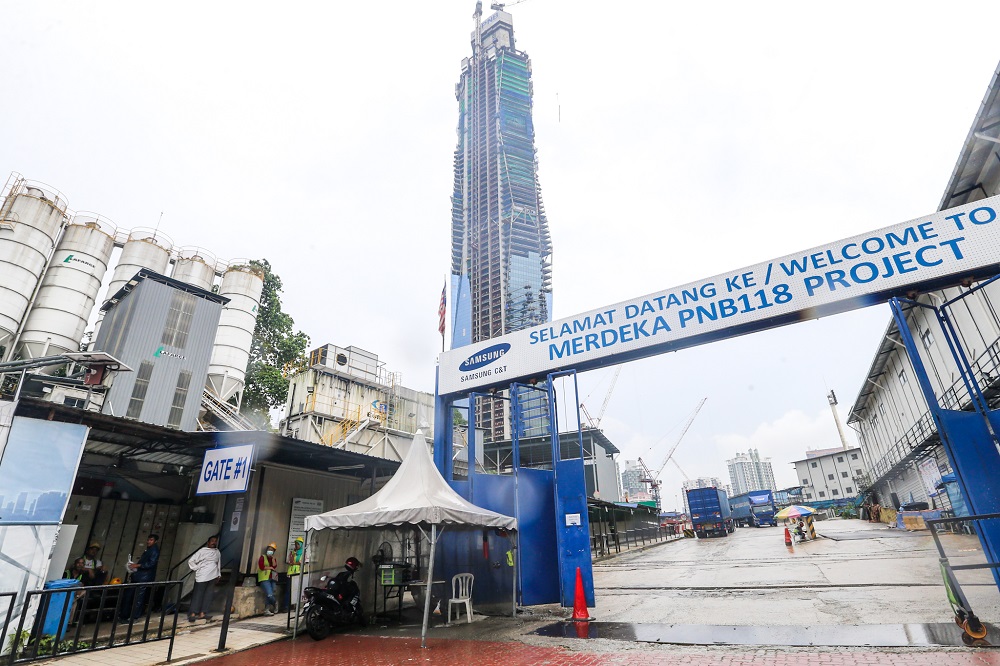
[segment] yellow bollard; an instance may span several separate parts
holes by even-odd
[[[805,517],[805,523],[810,539],[816,539],[817,537],[814,522],[813,515],[809,515]]]

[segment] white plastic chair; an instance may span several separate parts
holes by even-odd
[[[447,623],[450,624],[452,616],[452,605],[458,605],[456,620],[460,618],[461,609],[461,605],[464,604],[466,608],[467,622],[471,624],[471,598],[474,579],[474,575],[470,573],[461,573],[452,577],[452,597],[448,601],[448,619]]]

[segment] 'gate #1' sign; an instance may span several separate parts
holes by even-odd
[[[206,450],[196,495],[203,495],[246,492],[250,476],[251,463],[253,459],[253,444]]]
[[[511,383],[566,368],[581,370],[627,361],[882,302],[893,296],[950,286],[964,280],[981,280],[1000,272],[1000,195],[703,280],[442,353],[439,362],[439,394],[447,395]]]

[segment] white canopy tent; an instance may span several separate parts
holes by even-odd
[[[464,499],[450,487],[434,464],[422,433],[419,429],[414,435],[409,451],[394,475],[379,492],[356,504],[305,518],[306,549],[313,532],[325,529],[360,529],[412,525],[418,528],[429,543],[430,550],[421,639],[421,646],[425,648],[431,600],[430,584],[433,579],[434,558],[437,541],[445,525],[480,528],[485,527],[514,531],[518,528],[516,519],[477,506]],[[301,598],[301,575],[299,597]]]

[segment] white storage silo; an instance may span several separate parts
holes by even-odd
[[[262,293],[264,272],[246,260],[233,260],[224,275],[219,291],[220,295],[230,299],[229,303],[223,308],[206,381],[206,386],[224,401],[243,390],[254,330]]]
[[[35,358],[79,350],[81,340],[91,314],[114,247],[115,226],[109,220],[92,213],[76,214],[59,241],[37,293],[35,301],[28,314],[17,347],[20,357]]]
[[[189,247],[179,249],[171,278],[211,291],[214,282],[217,259],[210,253],[201,248]]]
[[[159,231],[145,228],[134,228],[129,234],[123,246],[102,303],[110,298],[141,269],[145,268],[165,275],[168,269],[171,250],[173,246],[172,240]]]
[[[0,282],[0,346],[6,349],[4,358],[13,357],[11,348],[29,308],[30,303],[48,263],[65,222],[66,200],[59,192],[43,184],[25,180],[20,174],[12,174],[5,187],[0,205],[0,274],[3,278]]]

